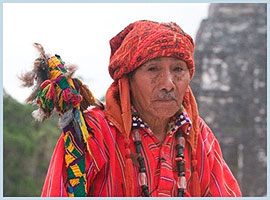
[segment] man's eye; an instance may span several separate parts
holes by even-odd
[[[151,67],[150,68],[149,66],[148,71],[150,71],[154,72],[158,70],[158,68],[154,66]]]
[[[173,71],[178,72],[182,72],[183,70],[183,68],[179,66],[176,67],[175,68],[174,66]]]

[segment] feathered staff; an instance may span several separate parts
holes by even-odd
[[[40,56],[35,60],[33,70],[22,75],[20,78],[23,82],[23,87],[30,87],[34,86],[33,91],[26,100],[27,103],[35,103],[38,105],[38,109],[32,112],[33,116],[36,120],[41,121],[50,118],[55,109],[59,115],[59,125],[64,134],[65,148],[65,162],[68,176],[67,179],[67,188],[69,196],[86,196],[87,188],[87,184],[85,170],[85,151],[87,151],[91,154],[87,141],[89,134],[82,112],[89,106],[97,106],[103,108],[103,104],[94,97],[88,87],[77,78],[73,78],[73,75],[77,68],[77,65],[65,65],[60,56],[59,55],[51,56],[45,52],[41,44],[33,43],[34,47],[40,52]]]

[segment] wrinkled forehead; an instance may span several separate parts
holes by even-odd
[[[187,66],[186,60],[185,62],[184,60],[177,58],[173,57],[169,57],[166,56],[162,57],[158,57],[151,59],[148,61],[137,67],[138,68],[142,67],[143,66],[154,64],[165,63],[179,64]]]
[[[173,61],[181,61],[186,62],[184,61],[183,60],[178,58],[172,57],[162,56],[164,57],[157,57],[153,58],[146,62],[147,63],[154,62],[158,62],[162,61],[163,58],[165,58],[169,59]]]

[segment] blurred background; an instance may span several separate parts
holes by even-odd
[[[44,47],[46,52],[59,54],[65,62],[77,64],[79,68],[75,75],[81,78],[89,87],[96,97],[103,100],[106,90],[112,82],[107,71],[110,53],[109,40],[129,24],[137,20],[146,19],[162,22],[173,21],[180,25],[184,31],[192,36],[195,42],[195,55],[196,73],[191,85],[199,107],[200,114],[208,124],[220,142],[224,157],[238,181],[244,196],[266,196],[267,175],[266,138],[266,71],[267,61],[266,56],[267,48],[266,33],[266,4],[239,4],[175,3],[145,3],[141,4],[123,3],[57,4],[26,4],[3,3],[3,81],[4,93],[3,97],[4,163],[4,196],[40,196],[41,191],[49,163],[54,147],[61,132],[57,125],[58,121],[57,116],[43,123],[35,122],[30,113],[36,108],[23,102],[30,93],[31,89],[22,88],[17,76],[32,68],[34,59],[39,55],[31,44],[35,42],[41,43]]]

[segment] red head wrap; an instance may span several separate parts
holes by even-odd
[[[192,38],[181,29],[177,24],[173,23],[160,23],[149,21],[142,20],[144,21],[138,21],[129,25],[122,31],[117,35],[111,39],[110,43],[111,47],[111,55],[110,59],[109,72],[112,78],[116,80],[120,78],[125,74],[127,74],[153,58],[166,56],[178,58],[186,62],[189,68],[190,74],[193,78],[194,70],[194,57],[193,59],[194,44]]]
[[[178,58],[186,62],[188,66],[191,78],[194,76],[194,60],[193,56],[194,48],[194,44],[192,38],[187,34],[175,23],[158,23],[156,22],[143,20],[132,23],[117,35],[110,40],[111,50],[111,54],[109,68],[109,72],[112,78],[115,80],[106,93],[106,116],[116,127],[121,133],[125,139],[125,146],[126,150],[125,161],[126,165],[125,170],[126,181],[125,186],[127,196],[133,196],[134,194],[133,184],[134,186],[132,161],[130,157],[129,139],[131,128],[130,92],[128,79],[125,75],[133,71],[140,66],[150,60],[157,57],[173,57]],[[196,152],[198,133],[197,135],[198,125],[198,115],[197,104],[189,86],[184,98],[183,103],[185,110],[188,114],[192,122],[192,127],[189,135],[186,139],[190,143],[192,150],[192,163],[194,163],[193,168],[196,169]],[[198,173],[195,169],[192,174],[193,191],[192,192],[193,196],[200,196]]]

